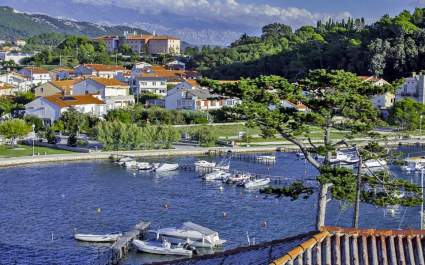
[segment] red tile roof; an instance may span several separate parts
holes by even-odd
[[[92,80],[96,82],[105,86],[110,86],[127,88],[128,86],[129,85],[125,83],[115,79],[104,78],[96,77],[91,77],[86,80]]]
[[[125,71],[126,69],[122,66],[117,65],[113,65],[95,64],[84,64],[83,66],[87,67],[99,72],[100,71],[112,71],[110,72],[119,71]]]

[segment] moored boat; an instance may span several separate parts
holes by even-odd
[[[271,181],[270,178],[263,178],[261,179],[255,179],[246,181],[243,185],[246,189],[253,188],[262,187],[268,185],[270,182]]]
[[[125,167],[130,169],[134,168],[138,168],[137,167],[138,162],[134,160],[130,161],[128,161],[124,163]]]
[[[87,242],[107,243],[114,242],[123,234],[120,233],[113,233],[109,234],[105,234],[103,235],[97,234],[74,234],[74,238],[77,240]]]
[[[151,170],[153,167],[153,165],[147,162],[141,162],[137,163],[137,168],[140,170]]]
[[[234,184],[244,182],[252,178],[252,176],[248,174],[244,173],[238,173],[231,175],[222,181],[228,184]]]
[[[179,164],[175,163],[174,164],[168,163],[164,163],[155,166],[154,169],[156,172],[164,172],[177,170],[179,166]]]
[[[129,162],[134,160],[130,157],[124,157],[122,158],[121,158],[117,161],[115,163],[121,166],[124,166],[126,162]]]
[[[203,176],[203,179],[208,181],[213,180],[222,180],[232,175],[231,174],[231,173],[226,172],[221,170],[217,171],[214,171]]]
[[[162,255],[171,255],[186,256],[190,257],[194,254],[192,250],[185,249],[181,246],[172,246],[170,242],[164,240],[163,242],[157,242],[143,241],[135,239],[134,238],[133,243],[133,244],[139,251],[147,253]]]
[[[259,155],[261,156],[257,156],[256,159],[259,162],[275,162],[276,160],[276,156],[272,155]]]
[[[204,168],[213,168],[217,165],[216,164],[215,162],[211,162],[204,160],[199,160],[194,163],[195,167]]]

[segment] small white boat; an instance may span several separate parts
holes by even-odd
[[[153,166],[153,165],[147,162],[139,162],[141,163],[137,163],[137,168],[140,170],[151,170]]]
[[[179,166],[180,165],[176,163],[174,164],[168,163],[164,163],[154,167],[154,170],[157,172],[164,172],[177,170]]]
[[[208,181],[215,180],[222,180],[226,178],[231,176],[231,173],[229,173],[224,171],[218,170],[220,171],[214,171],[203,176],[203,179]]]
[[[202,226],[195,224],[191,222],[184,222],[181,228],[164,228],[152,232],[156,233],[158,239],[161,237],[169,238],[173,238],[187,241],[186,243],[190,242],[190,245],[195,246],[202,247],[200,246],[207,247],[214,247],[219,246],[225,243],[226,241],[219,238],[219,233],[212,230]]]
[[[364,162],[363,167],[368,168],[386,168],[387,166],[387,161],[380,159],[374,159],[372,160],[368,160]]]
[[[74,234],[74,238],[77,240],[81,241],[90,242],[105,243],[114,242],[123,234],[119,233],[114,233],[110,234],[99,235],[93,234]]]
[[[138,162],[133,160],[132,161],[128,161],[124,163],[125,167],[130,169],[133,168],[137,168],[137,166]]]
[[[305,156],[303,152],[297,152],[296,154],[298,158],[305,158]]]
[[[248,180],[248,181],[244,183],[244,187],[248,189],[251,188],[255,188],[265,186],[269,184],[271,180],[269,179],[271,178],[262,178],[264,179],[260,179]]]
[[[164,240],[161,244],[161,242],[155,242],[143,241],[135,239],[134,238],[133,243],[133,244],[139,251],[147,253],[162,255],[171,255],[186,256],[191,257],[194,251],[185,249],[181,246],[172,246],[170,242]]]
[[[271,162],[275,162],[276,160],[276,156],[272,155],[260,155],[262,156],[257,156],[256,159],[258,162],[266,162],[264,163]]]
[[[121,166],[125,166],[123,165],[127,162],[133,161],[134,160],[130,157],[124,157],[115,162],[117,164]]]
[[[213,168],[217,165],[216,164],[215,162],[211,162],[204,160],[199,160],[194,163],[195,167],[204,168]]]
[[[224,179],[223,178],[223,182],[227,183],[228,184],[232,184],[244,182],[252,178],[252,176],[248,174],[242,173],[236,173]]]

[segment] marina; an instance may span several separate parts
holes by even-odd
[[[71,162],[3,169],[0,173],[2,180],[0,199],[5,202],[5,209],[0,212],[0,231],[3,235],[0,241],[5,247],[0,256],[1,263],[11,263],[14,259],[25,260],[33,264],[42,264],[45,259],[59,263],[66,260],[71,264],[112,264],[112,260],[126,265],[145,264],[177,258],[173,256],[142,253],[130,242],[139,237],[135,227],[141,221],[150,222],[149,231],[175,227],[190,221],[220,233],[220,238],[227,240],[219,251],[296,235],[307,230],[313,230],[316,196],[291,202],[289,198],[277,198],[232,185],[224,185],[219,181],[203,181],[198,171],[193,168],[196,161],[203,160],[219,164],[224,156],[205,157],[142,158],[139,162],[187,165],[193,167],[158,173],[153,171],[129,169],[114,164],[109,161]],[[229,171],[248,172],[256,176],[271,177],[271,185],[283,185],[297,180],[312,184],[317,171],[294,153],[275,153],[277,163],[271,164],[258,163],[251,159],[232,157]],[[362,204],[361,226],[391,228],[419,226],[418,208],[407,208],[401,207],[389,209]],[[351,225],[352,208],[333,200],[329,205],[327,224],[335,225]],[[74,234],[86,234],[105,235],[113,231],[122,231],[123,236],[118,239],[114,245],[102,243],[86,243],[74,240]],[[419,181],[419,176],[414,173],[405,174],[399,167],[389,166],[398,176],[414,181]],[[14,192],[22,195],[17,198],[9,195]],[[282,215],[291,215],[291,218],[275,218]],[[40,253],[36,259],[31,253]],[[24,227],[16,224],[27,223]],[[24,180],[27,185],[20,185]],[[16,237],[16,230],[21,233]],[[13,211],[19,208],[23,211]]]

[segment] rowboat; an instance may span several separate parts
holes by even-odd
[[[180,164],[174,163],[176,164],[164,163],[159,165],[158,165],[154,167],[154,170],[157,172],[163,172],[172,171],[178,169],[179,165]]]
[[[163,242],[159,242],[143,241],[135,239],[134,238],[133,243],[133,244],[139,251],[147,253],[162,255],[171,255],[186,256],[191,257],[194,251],[185,249],[181,246],[172,246],[170,242],[164,240]]]
[[[221,171],[214,171],[205,175],[204,175],[203,179],[208,181],[213,180],[222,180],[232,175],[230,173],[223,171],[219,170]]]
[[[251,188],[255,188],[265,186],[269,184],[271,180],[269,179],[271,178],[265,178],[263,179],[258,179],[250,180],[244,183],[244,187],[248,189]]]
[[[103,243],[114,242],[123,234],[119,233],[114,233],[110,234],[99,235],[93,234],[74,234],[74,237],[76,240],[88,242],[94,242]]]

